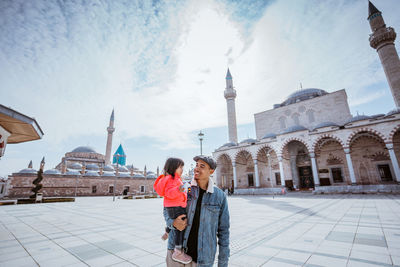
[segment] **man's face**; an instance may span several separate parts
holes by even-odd
[[[208,180],[210,175],[214,172],[214,170],[210,168],[210,167],[207,163],[202,160],[199,160],[196,162],[196,166],[194,170],[194,176],[195,180]]]

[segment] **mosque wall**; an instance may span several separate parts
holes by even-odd
[[[45,175],[44,173],[42,183],[43,187],[40,192],[42,192],[45,197],[68,196],[75,196],[75,189],[77,186],[77,196],[113,196],[113,191],[110,192],[110,187],[114,186],[114,180],[116,187],[115,195],[122,195],[127,186],[129,189],[128,193],[149,193],[153,191],[153,186],[155,179],[149,178],[139,178],[117,177],[116,179],[113,177],[81,177],[62,175]],[[10,198],[27,198],[32,194],[31,190],[33,187],[32,181],[36,178],[36,174],[21,174],[15,173],[9,176],[10,184],[8,188],[7,196]],[[141,192],[143,188],[145,192]]]
[[[261,139],[266,133],[279,133],[289,127],[296,125],[301,125],[307,128],[311,129],[320,123],[329,121],[341,125],[343,124],[352,117],[348,106],[346,93],[344,89],[307,100],[306,103],[304,101],[254,114],[256,129],[256,135],[257,139]]]

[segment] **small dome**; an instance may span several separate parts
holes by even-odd
[[[400,113],[400,109],[395,109],[393,110],[392,110],[385,115],[388,116]]]
[[[384,117],[386,115],[384,114],[377,114],[369,116],[371,120],[372,119],[375,119],[380,117]]]
[[[87,171],[85,174],[85,176],[100,176],[98,172],[96,171],[95,171],[89,170],[91,171]]]
[[[120,172],[119,175],[119,177],[130,177],[130,174],[128,173]]]
[[[37,172],[37,170],[31,168],[28,168],[21,170],[17,173],[26,174],[36,174]]]
[[[149,173],[151,174],[147,174],[146,178],[152,179],[156,179],[157,178],[155,174],[153,173]]]
[[[44,170],[44,174],[53,174],[58,175],[62,173],[58,170],[56,169],[50,169],[45,171]]]
[[[128,172],[129,171],[128,168],[127,168],[124,166],[119,166],[119,172]]]
[[[114,171],[114,167],[111,165],[105,165],[103,169],[104,172],[113,172]]]
[[[321,89],[313,88],[309,88],[305,89],[299,90],[286,97],[288,98],[279,106],[285,106],[291,104],[292,104],[306,100],[316,97],[328,94],[327,92]]]
[[[77,169],[81,170],[82,168],[82,164],[75,162],[68,165],[69,170],[70,169],[72,169],[79,170]]]
[[[78,147],[71,151],[71,152],[76,153],[97,153],[92,147],[86,146],[80,146]]]
[[[233,142],[230,142],[226,143],[220,147],[219,146],[219,150],[220,148],[229,147],[237,146],[237,144]]]
[[[64,174],[68,175],[72,175],[77,176],[81,174],[79,171],[75,170],[66,170],[68,171]]]
[[[110,177],[114,177],[115,176],[114,172],[106,171],[104,172],[103,172],[102,176]]]
[[[348,124],[349,123],[363,120],[370,119],[370,117],[366,115],[359,115],[355,116],[349,119],[345,124]]]
[[[262,138],[263,139],[272,138],[276,138],[276,134],[274,133],[269,133],[265,134]]]
[[[340,125],[336,125],[338,124],[331,122],[328,121],[320,123],[313,128],[314,129],[316,129],[326,127],[333,126],[337,127]]]
[[[297,125],[289,127],[283,131],[282,130],[282,134],[290,133],[299,131],[308,130],[308,129],[301,125]]]
[[[144,175],[140,174],[135,174],[131,177],[134,178],[145,178]]]
[[[87,164],[86,167],[87,170],[92,170],[97,171],[99,170],[99,166],[97,164],[91,163],[92,164]]]
[[[245,143],[249,144],[253,144],[257,142],[257,140],[255,139],[249,138],[247,139],[246,139],[240,142],[240,144],[247,144]]]

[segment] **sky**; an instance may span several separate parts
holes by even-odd
[[[239,141],[248,138],[255,138],[254,114],[272,108],[273,104],[283,102],[287,96],[300,88],[319,88],[331,92],[345,88],[352,115],[387,113],[395,107],[387,81],[376,51],[369,46],[368,0],[258,0],[239,1],[235,0],[139,1],[88,1],[0,0],[0,103],[36,119],[45,134],[41,140],[17,144],[9,144],[0,162],[0,176],[6,176],[27,167],[31,159],[36,170],[43,156],[46,160],[45,170],[54,168],[65,154],[79,146],[90,146],[100,153],[105,154],[107,128],[112,109],[116,110],[112,153],[121,143],[127,155],[127,163],[139,168],[155,171],[158,166],[162,168],[166,159],[171,156],[183,158],[187,171],[193,163],[192,157],[200,153],[200,145],[197,134],[200,130],[204,133],[203,154],[209,155],[228,140],[226,101],[223,96],[226,71],[229,66],[237,93],[236,108]],[[387,25],[400,32],[400,4],[398,0],[374,0],[375,5],[382,13]],[[398,37],[395,43],[398,52],[400,45]]]

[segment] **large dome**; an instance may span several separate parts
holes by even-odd
[[[321,89],[313,88],[309,88],[305,89],[299,90],[286,97],[288,98],[279,106],[284,106],[292,104],[312,98],[328,94],[327,92]]]
[[[97,153],[92,147],[86,146],[80,146],[78,147],[71,151],[71,152],[76,153]]]

